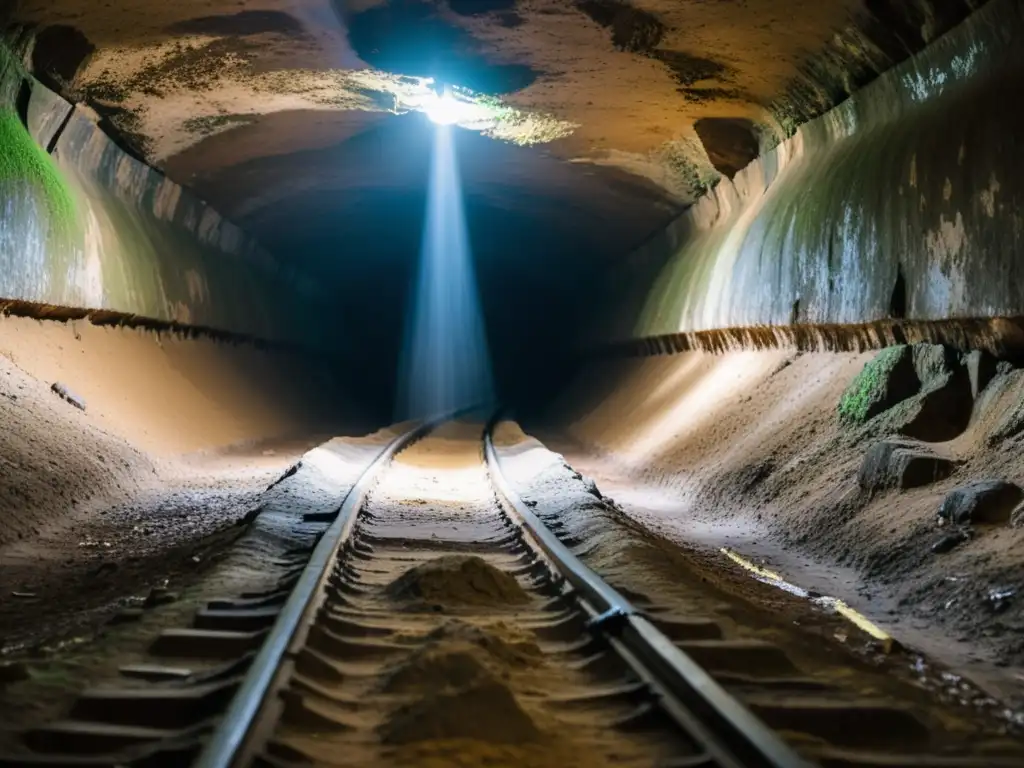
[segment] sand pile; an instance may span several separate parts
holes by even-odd
[[[465,646],[440,648],[430,647],[419,649],[390,673],[384,682],[382,689],[389,693],[426,693],[437,691],[467,688],[486,680],[491,676],[487,667],[474,648]]]
[[[508,687],[492,676],[488,675],[459,690],[445,690],[428,694],[415,702],[397,709],[382,726],[381,735],[386,744],[400,744],[439,739],[470,739],[494,743],[514,744],[541,740],[541,733],[531,718],[521,707]]]
[[[497,622],[486,627],[475,626],[458,620],[450,620],[430,633],[427,640],[468,643],[484,651],[489,657],[504,664],[516,666],[526,666],[535,664],[541,656],[541,651],[532,634],[512,627],[502,622]]]
[[[471,686],[494,676],[507,677],[510,671],[536,665],[540,659],[540,648],[529,638],[518,634],[502,623],[486,628],[470,625],[460,621],[450,621],[428,634],[425,639],[426,643],[409,657],[389,670],[383,685],[383,690],[390,693],[422,693]]]
[[[395,599],[421,601],[444,605],[514,605],[526,603],[529,599],[514,577],[495,568],[479,557],[466,555],[449,555],[435,559],[417,566],[404,573],[387,587],[387,594]]]

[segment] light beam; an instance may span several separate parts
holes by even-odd
[[[452,128],[440,124],[435,130],[422,246],[411,311],[408,316],[399,390],[398,415],[400,419],[429,417],[465,406],[488,403],[493,399],[490,363],[467,232]]]

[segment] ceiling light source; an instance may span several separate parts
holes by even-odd
[[[454,98],[450,90],[446,87],[441,95],[433,94],[424,108],[429,119],[437,125],[450,125],[459,121],[462,110],[460,102]]]

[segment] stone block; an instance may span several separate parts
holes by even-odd
[[[973,482],[955,489],[946,496],[941,505],[938,514],[943,521],[957,525],[973,523],[978,524],[992,524],[1009,523],[1015,508],[1024,498],[1024,490],[1012,483],[999,479],[986,479]]]
[[[891,439],[874,444],[867,452],[858,474],[858,484],[865,491],[872,492],[893,488],[907,489],[922,486],[944,479],[950,475],[956,466],[952,460],[936,455],[919,443],[905,440]]]

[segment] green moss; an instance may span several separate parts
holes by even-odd
[[[840,400],[837,411],[841,420],[849,424],[861,424],[886,409],[906,396],[907,383],[902,381],[906,372],[898,369],[909,367],[909,373],[913,376],[913,367],[910,359],[909,348],[905,345],[897,345],[882,350],[875,358],[868,362],[847,388]]]
[[[60,170],[49,155],[35,142],[14,112],[8,109],[0,109],[0,184],[16,181],[30,182],[44,195],[52,233],[66,236],[72,232],[77,222],[77,207],[73,194],[67,185]]]

